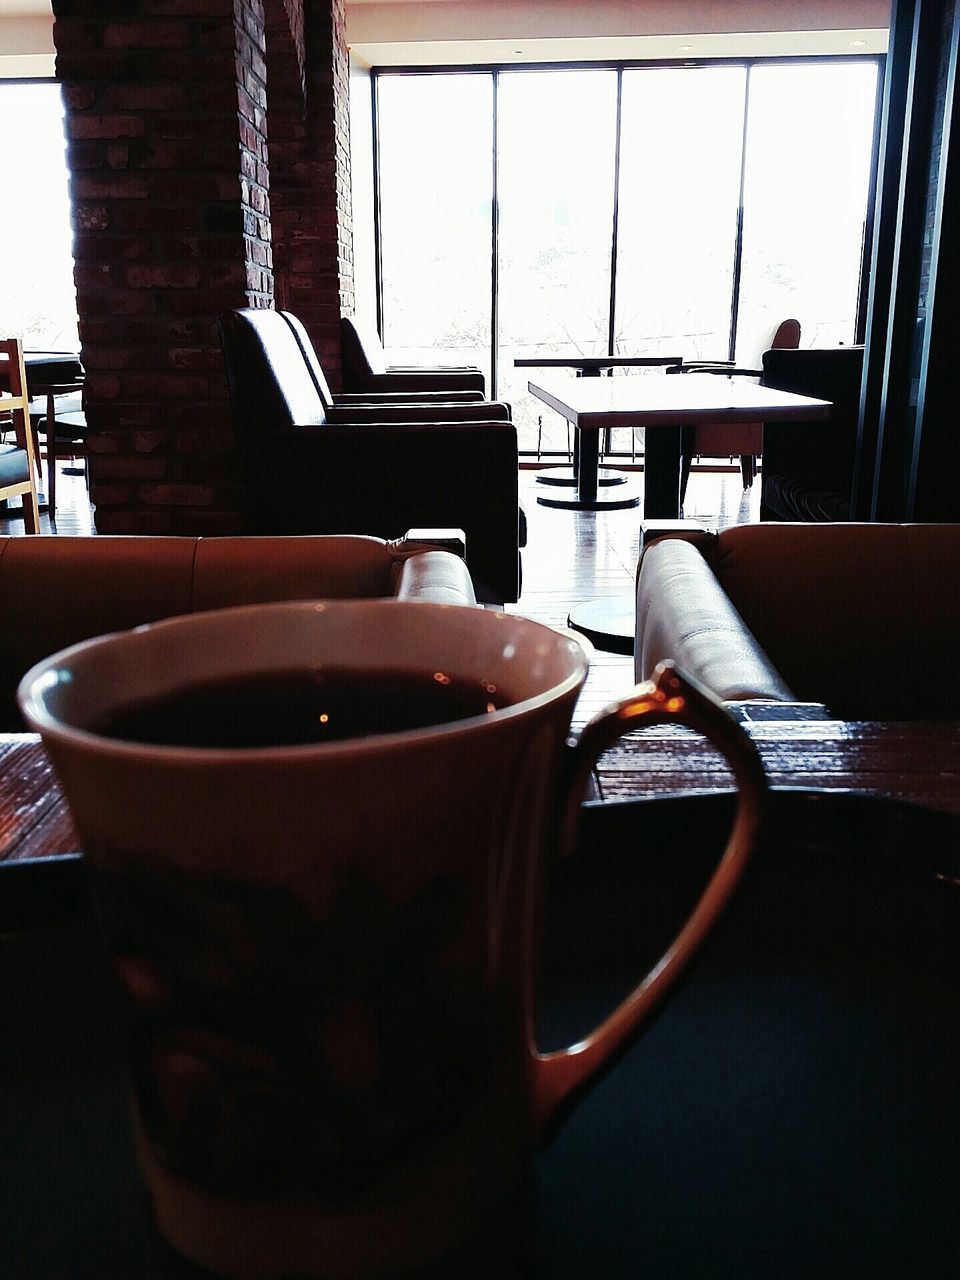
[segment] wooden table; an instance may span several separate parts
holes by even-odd
[[[52,766],[37,736],[30,734],[0,734],[0,863],[68,855],[76,856],[78,842],[66,804],[56,780]]]
[[[960,815],[960,721],[854,723],[831,720],[750,720],[750,711],[740,708],[738,716],[759,749],[772,787],[816,788],[881,795]],[[76,855],[78,843],[66,805],[39,739],[32,734],[0,735],[0,863]],[[722,761],[707,743],[683,728],[660,726],[632,733],[604,755],[596,772],[600,795],[605,801],[651,799],[674,794],[722,793],[732,789],[732,780]]]
[[[597,482],[600,431],[615,427],[652,428],[646,439],[644,477],[644,519],[678,519],[680,511],[681,427],[700,423],[783,422],[810,422],[828,419],[832,409],[830,402],[762,386],[745,379],[693,373],[663,378],[541,378],[527,382],[529,391],[563,416],[579,434],[579,458],[576,493],[572,498],[539,495],[539,504],[590,510],[598,509]]]
[[[953,1222],[960,1115],[953,1084],[960,1072],[960,949],[957,942],[960,724],[748,723],[774,782],[826,786],[827,794],[775,792],[769,839],[689,978],[643,1036],[596,1086],[537,1161],[531,1209],[536,1255],[522,1273],[480,1259],[483,1241],[436,1277],[521,1274],[529,1280],[627,1279],[638,1267],[661,1280],[717,1275],[808,1280],[812,1275],[956,1280],[960,1247]],[[0,739],[1,939],[3,947],[0,1131],[4,1136],[0,1275],[28,1279],[204,1280],[158,1241],[134,1161],[111,983],[77,858],[8,861],[73,848],[69,826],[38,741],[25,735]],[[538,1030],[542,1049],[564,1047],[587,1033],[660,953],[713,864],[730,807],[724,794],[663,800],[663,788],[724,789],[728,780],[681,731],[656,728],[626,738],[600,766],[605,788],[614,798],[658,795],[657,802],[590,805],[579,854],[556,867],[544,930],[544,978]],[[856,803],[847,786],[921,801],[948,812]]]
[[[832,720],[744,721],[744,727],[759,749],[771,787],[847,791],[882,796],[960,815],[960,722],[848,722]],[[681,727],[661,726],[631,734],[604,755],[597,773],[603,800],[650,799],[666,794],[715,793],[731,789],[734,783],[720,755],[703,739]]]

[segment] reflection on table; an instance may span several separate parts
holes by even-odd
[[[759,749],[771,786],[817,788],[882,796],[960,815],[960,721],[850,722],[808,717],[811,707],[778,705],[775,720],[752,719],[759,712],[755,705],[735,705],[731,708]],[[39,738],[29,734],[0,734],[0,863],[76,854],[77,841],[69,813]],[[603,800],[651,799],[668,795],[719,793],[732,789],[732,779],[714,749],[682,727],[660,726],[641,730],[621,740],[602,757],[595,774]],[[582,718],[594,712],[592,707],[582,707]]]

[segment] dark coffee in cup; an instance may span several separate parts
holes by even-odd
[[[251,748],[305,745],[414,730],[489,714],[510,703],[491,681],[466,682],[441,672],[417,673],[394,671],[362,672],[341,670],[303,669],[255,673],[186,685],[151,698],[124,705],[101,716],[88,727],[94,733],[124,741],[166,746],[214,748]]]

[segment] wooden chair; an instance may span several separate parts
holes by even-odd
[[[0,415],[12,418],[16,444],[11,448],[0,447],[0,500],[18,496],[22,499],[25,533],[39,534],[39,511],[37,493],[37,471],[33,436],[29,419],[29,402],[22,344],[19,339],[1,339],[0,344],[0,386],[6,385],[9,389],[8,393],[0,393]]]
[[[57,460],[66,458],[83,460],[88,489],[89,477],[86,461],[89,455],[86,440],[86,420],[79,393],[84,385],[81,378],[66,383],[49,385],[41,396],[32,402],[30,414],[39,471],[42,477],[42,462],[47,463],[46,492],[48,511],[51,521],[55,520],[56,508]]]

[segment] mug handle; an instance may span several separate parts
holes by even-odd
[[[738,785],[737,809],[725,850],[693,910],[665,953],[621,1004],[588,1037],[568,1048],[541,1055],[531,1039],[533,1131],[541,1142],[550,1135],[601,1070],[629,1046],[676,983],[721,916],[758,842],[767,784],[757,749],[743,729],[714,698],[697,687],[669,661],[657,665],[653,680],[639,685],[627,697],[607,708],[587,724],[574,745],[560,829],[562,849],[570,849],[577,829],[582,795],[597,757],[627,732],[657,723],[681,723],[701,733],[719,749],[732,769]]]

